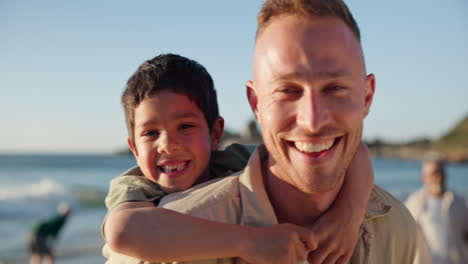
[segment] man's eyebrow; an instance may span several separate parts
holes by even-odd
[[[274,77],[274,82],[279,81],[305,80],[311,77],[311,76],[304,73],[298,72],[290,72],[292,73],[288,73],[280,75],[275,78]],[[337,71],[320,71],[313,74],[313,77],[320,79],[333,79],[343,77],[347,75],[348,74],[344,71],[340,70],[335,70]]]

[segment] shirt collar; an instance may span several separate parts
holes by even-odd
[[[259,227],[279,224],[265,188],[264,180],[264,176],[262,168],[262,163],[268,156],[268,152],[263,144],[258,146],[250,158],[247,165],[244,170],[239,176],[240,188],[241,206],[244,208],[243,223],[248,226]],[[377,190],[378,186],[374,186],[369,199],[367,209],[366,208],[365,220],[368,220],[386,215],[391,209],[391,205],[384,200]]]
[[[368,220],[386,215],[390,210],[391,210],[392,206],[384,200],[382,196],[378,191],[377,189],[381,187],[374,186],[371,193],[365,215],[365,220]]]
[[[254,227],[261,227],[273,225],[278,223],[275,213],[270,201],[265,187],[262,166],[262,162],[269,156],[264,146],[265,145],[259,145],[251,156],[246,167],[239,177],[240,187],[241,206],[243,207],[243,224]]]

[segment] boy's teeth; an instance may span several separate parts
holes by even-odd
[[[322,152],[322,151],[330,149],[333,144],[334,140],[334,139],[319,143],[315,143],[315,144],[304,142],[294,142],[295,147],[300,151],[305,153]]]
[[[185,166],[186,163],[180,163],[182,164],[174,165],[169,165],[161,166],[161,169],[165,172],[174,172],[182,170]]]

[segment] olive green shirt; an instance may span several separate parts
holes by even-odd
[[[264,146],[260,146],[252,155],[245,169],[231,176],[204,183],[186,191],[169,195],[162,199],[158,206],[205,219],[228,223],[254,227],[262,227],[279,224],[264,185],[261,164],[269,156]],[[392,264],[409,264],[413,262],[416,249],[416,225],[411,215],[401,202],[376,185],[372,191],[365,217],[360,229],[358,241],[350,263],[355,264],[385,263]],[[107,263],[135,263],[146,264],[151,262],[139,260],[113,252],[109,247],[105,246],[102,253],[108,259]],[[178,263],[209,264],[223,264],[245,263],[241,259],[235,258],[182,262]]]

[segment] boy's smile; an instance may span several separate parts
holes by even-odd
[[[201,176],[206,176],[211,152],[217,148],[217,138],[211,135],[206,119],[198,106],[185,95],[176,93],[169,90],[163,90],[143,100],[135,109],[135,116],[134,147],[129,139],[130,147],[144,175],[152,181],[159,184],[168,193],[189,189]]]
[[[158,167],[161,171],[165,173],[169,173],[178,172],[184,170],[190,162],[191,161],[180,161],[182,162],[174,161],[167,161],[169,162],[164,162],[159,165],[158,166]]]

